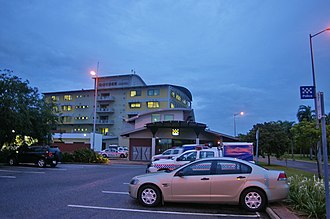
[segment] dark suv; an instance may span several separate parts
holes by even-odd
[[[39,167],[45,167],[48,163],[51,167],[55,167],[61,159],[61,153],[60,149],[56,147],[44,146],[29,146],[31,147],[24,146],[26,147],[21,147],[9,156],[8,163],[9,161],[9,165],[16,165],[20,163],[34,163]]]

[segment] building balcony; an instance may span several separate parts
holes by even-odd
[[[114,108],[97,108],[96,112],[97,110],[97,113],[114,113]]]
[[[101,102],[111,101],[115,101],[115,97],[113,96],[98,96],[97,99],[97,101],[103,101]]]
[[[113,125],[114,124],[114,120],[98,120],[97,119],[96,124],[100,124],[98,125],[103,124]]]

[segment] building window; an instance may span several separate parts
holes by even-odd
[[[141,90],[131,90],[130,92],[130,96],[133,97],[137,96],[141,96]]]
[[[172,103],[170,103],[170,108],[175,108],[174,104]]]
[[[164,121],[173,121],[174,119],[174,115],[172,114],[167,114],[165,115],[164,116]]]
[[[64,95],[64,100],[67,101],[71,101],[72,100],[72,96],[70,95]]]
[[[101,133],[104,135],[108,135],[109,129],[107,128],[101,128]]]
[[[176,99],[179,101],[181,101],[181,96],[178,94],[176,94]]]
[[[59,100],[60,99],[56,96],[51,96],[51,100],[55,102]]]
[[[152,122],[156,122],[160,121],[160,114],[152,114],[151,116],[151,120]]]
[[[160,106],[159,107],[159,102],[157,101],[148,101],[147,103],[147,107],[150,108],[159,108]]]
[[[158,96],[160,94],[160,90],[158,89],[149,89],[147,93],[148,93],[148,96]]]
[[[78,106],[75,106],[76,109],[85,109],[89,107],[88,105],[82,105]]]
[[[72,106],[70,105],[63,105],[62,107],[62,111],[72,111]]]
[[[75,117],[75,120],[88,120],[88,117],[86,116],[78,116],[80,117]]]
[[[68,123],[72,121],[72,117],[70,116],[64,116],[60,117],[61,122],[66,123]]]
[[[139,102],[131,102],[133,103],[129,103],[129,107],[132,108],[141,108],[141,103]]]
[[[53,106],[52,110],[54,110],[52,111],[56,113],[60,111],[59,110],[58,106]]]
[[[175,92],[173,91],[171,91],[171,95],[174,99],[175,95]]]

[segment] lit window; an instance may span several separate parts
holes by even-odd
[[[63,105],[62,107],[62,111],[72,111],[72,106],[70,105]]]
[[[55,113],[59,111],[58,106],[53,106],[53,112],[55,112]]]
[[[109,131],[109,129],[107,128],[101,128],[101,132],[102,134],[107,135]]]
[[[152,114],[151,118],[152,120],[152,122],[156,122],[160,121],[160,114]]]
[[[171,91],[171,95],[174,99],[175,95],[175,92],[173,91]]]
[[[181,96],[178,94],[176,94],[176,99],[179,101],[181,101]]]
[[[149,89],[148,92],[148,96],[158,96],[160,94],[160,90],[158,89]]]
[[[164,121],[173,121],[174,119],[174,115],[172,114],[166,114],[168,115],[164,115]]]
[[[56,96],[51,96],[51,100],[54,101],[54,102],[59,100],[60,99]]]
[[[150,101],[148,102],[147,103],[147,107],[150,108],[159,108],[160,106],[159,107],[159,102],[157,101]]]
[[[141,108],[141,103],[139,102],[132,102],[134,103],[129,103],[130,108]]]
[[[137,96],[141,96],[141,90],[131,90],[130,92],[130,96],[133,97]]]
[[[170,108],[175,108],[174,104],[172,103],[170,103]]]
[[[73,100],[72,99],[72,96],[70,95],[64,95],[64,100],[69,101]]]

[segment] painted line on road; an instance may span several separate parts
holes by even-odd
[[[131,183],[124,183],[122,184],[128,185]]]
[[[14,176],[0,176],[0,178],[4,178],[13,179],[17,178]]]
[[[137,209],[129,209],[121,208],[101,207],[95,206],[75,205],[68,205],[68,207],[78,208],[93,209],[105,210],[120,211],[132,212],[149,213],[165,214],[180,215],[184,215],[201,216],[205,216],[224,217],[231,217],[238,218],[242,217],[247,218],[257,218],[260,216],[258,215],[245,215],[225,214],[220,214],[200,213],[182,212],[162,211],[143,210]]]
[[[45,172],[33,171],[20,171],[6,170],[0,170],[0,172],[4,172],[17,173],[34,173],[41,174],[45,174]]]
[[[102,193],[114,194],[118,194],[129,195],[129,193],[127,192],[122,192],[108,191],[102,191]]]

